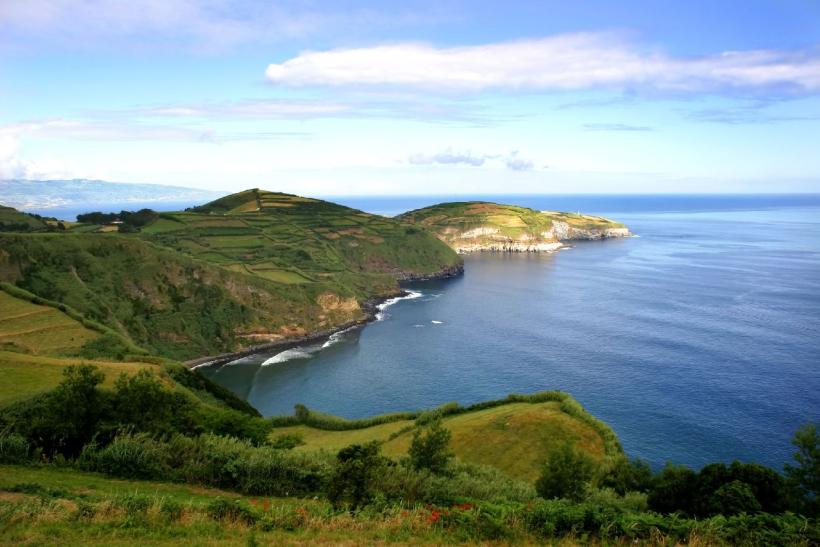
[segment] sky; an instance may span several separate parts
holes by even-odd
[[[820,0],[556,1],[406,1],[60,0],[0,0],[0,179],[51,179],[82,178],[177,185],[212,190],[236,191],[252,187],[310,195],[531,193],[820,192]]]

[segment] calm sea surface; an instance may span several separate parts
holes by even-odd
[[[545,209],[559,209],[606,215],[626,223],[639,237],[577,244],[574,248],[551,255],[514,255],[486,254],[467,257],[465,275],[459,279],[411,285],[414,298],[403,299],[384,309],[381,320],[334,337],[325,343],[277,354],[257,355],[218,367],[203,367],[199,370],[243,396],[266,415],[292,413],[294,403],[303,403],[314,409],[353,418],[392,411],[424,408],[450,401],[466,404],[512,393],[557,389],[568,391],[592,413],[612,426],[628,452],[660,467],[666,460],[696,466],[716,460],[752,460],[779,468],[791,457],[790,437],[797,426],[820,417],[820,196],[631,196],[483,196],[487,199]],[[335,200],[371,212],[393,214],[448,199],[443,197]]]

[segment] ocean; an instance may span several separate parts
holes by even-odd
[[[577,211],[607,216],[629,225],[635,238],[579,243],[569,250],[543,255],[478,254],[466,257],[464,277],[412,284],[410,296],[384,308],[378,321],[337,335],[322,343],[277,353],[254,355],[226,365],[198,369],[248,400],[265,415],[290,414],[297,402],[316,410],[353,418],[394,411],[426,408],[452,401],[466,404],[513,394],[557,389],[566,391],[616,431],[628,455],[645,459],[656,468],[668,461],[698,467],[713,461],[753,461],[779,468],[792,458],[791,438],[797,426],[820,419],[820,195],[694,196],[513,196],[474,196],[474,198],[545,209]],[[332,198],[341,203],[372,212],[390,215],[452,198],[432,196],[393,198]]]

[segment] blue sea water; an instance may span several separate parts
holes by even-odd
[[[549,255],[480,254],[467,257],[463,278],[410,285],[414,298],[401,299],[383,310],[382,319],[339,335],[324,343],[276,354],[255,355],[227,365],[199,369],[248,400],[266,415],[291,413],[295,403],[350,418],[393,411],[424,408],[455,400],[463,404],[502,397],[509,393],[558,389],[567,391],[615,430],[629,455],[644,458],[657,468],[668,460],[696,467],[717,460],[755,461],[779,468],[791,458],[790,438],[797,426],[820,419],[820,196],[476,196],[481,199],[609,216],[626,223],[638,237],[576,244],[572,249]],[[376,213],[393,214],[447,199],[439,197],[351,198],[336,201]]]

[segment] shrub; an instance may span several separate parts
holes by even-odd
[[[0,463],[8,463],[12,464],[23,463],[30,459],[30,447],[26,438],[16,433],[0,434]]]
[[[211,518],[218,520],[225,520],[243,523],[247,525],[254,525],[260,518],[257,512],[239,500],[229,500],[219,497],[209,503],[207,507],[207,512]]]
[[[785,471],[790,485],[795,491],[799,507],[808,514],[814,516],[820,516],[820,435],[816,424],[807,424],[796,431],[792,443],[798,449],[794,454],[796,465],[785,465]]]
[[[340,450],[337,456],[337,462],[328,489],[328,497],[335,507],[339,508],[346,505],[353,511],[365,504],[373,498],[375,491],[375,482],[385,464],[384,458],[379,454],[381,447],[375,442],[364,444],[354,444]]]
[[[112,443],[101,449],[92,444],[86,447],[79,460],[81,467],[115,476],[129,478],[156,479],[164,478],[169,475],[166,462],[166,446],[144,434],[124,434],[116,437]]]
[[[275,437],[270,443],[273,448],[280,449],[289,450],[301,445],[305,444],[301,435],[297,434],[285,434]]]
[[[749,513],[761,511],[761,505],[758,501],[749,485],[738,480],[734,480],[717,489],[710,497],[708,501],[709,509],[712,514],[721,514],[729,516],[741,513]]]
[[[573,447],[570,443],[565,443],[552,449],[549,453],[541,474],[536,483],[536,489],[539,495],[546,499],[564,498],[574,500],[581,499],[594,474],[595,468],[594,462],[587,456]]]
[[[688,514],[694,514],[695,495],[697,484],[697,474],[687,467],[668,464],[653,480],[653,485],[648,497],[649,509],[662,513],[682,512]]]
[[[448,448],[452,433],[441,425],[441,419],[433,420],[425,429],[419,428],[415,430],[409,451],[411,465],[416,469],[427,469],[434,473],[443,473],[446,469],[447,465],[453,454]]]
[[[623,495],[627,492],[631,491],[638,492],[646,492],[652,487],[652,471],[649,464],[639,459],[629,459],[625,457],[616,459],[612,465],[601,479],[600,486],[611,488],[619,494]]]

